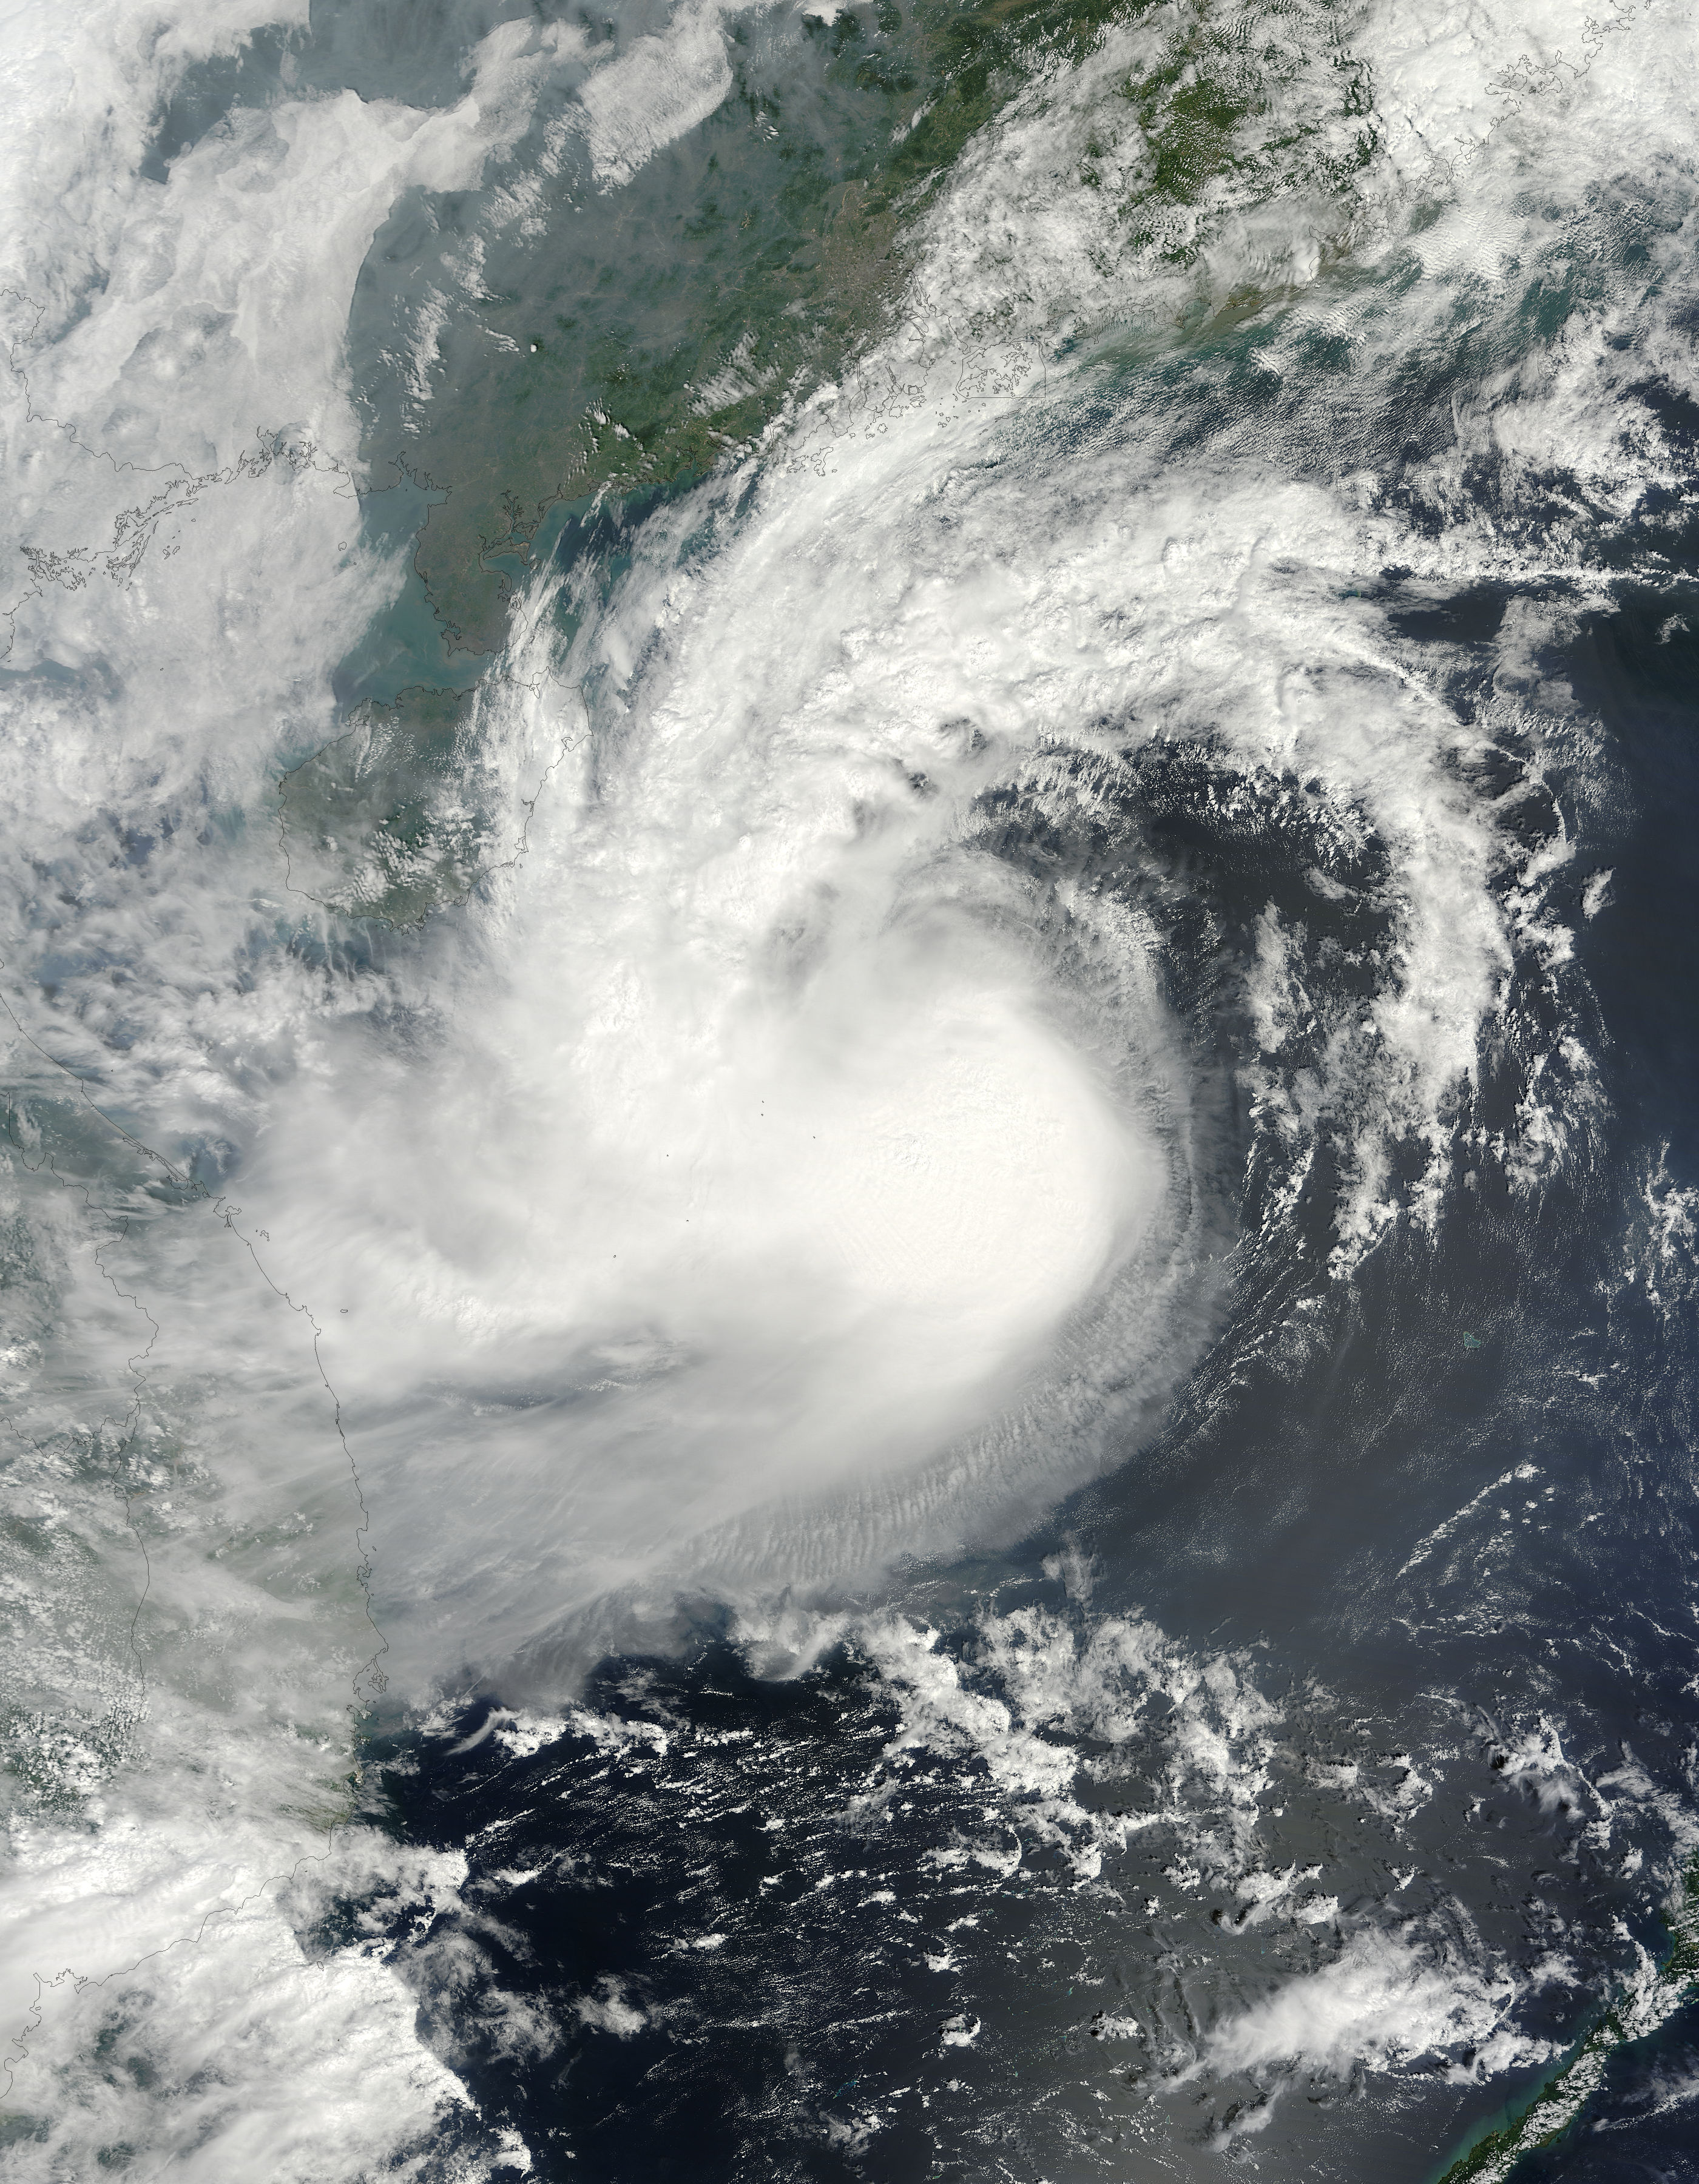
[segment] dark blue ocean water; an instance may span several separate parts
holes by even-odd
[[[395,2158],[440,2182],[487,2170],[493,2132],[532,2174],[578,2184],[1063,2184],[1063,2179],[1436,2184],[1472,2139],[1515,2116],[1627,1993],[1657,2020],[1624,2039],[1555,2144],[1525,2155],[1514,2180],[1699,2179],[1699,2008],[1660,1981],[1663,1913],[1699,1843],[1699,410],[1685,385],[1699,311],[1690,302],[1699,184],[1672,153],[1501,133],[1478,169],[1405,170],[1357,227],[1329,228],[1312,199],[1343,200],[1382,148],[1353,90],[1340,142],[1297,181],[1243,183],[1247,216],[1320,241],[1296,261],[1227,216],[1159,252],[1138,220],[1178,216],[1273,157],[1244,132],[1285,109],[1282,36],[1312,38],[1329,83],[1351,74],[1334,10],[1274,9],[1258,31],[1150,13],[1180,40],[1173,67],[1100,85],[1100,109],[1057,186],[1054,249],[976,258],[922,217],[980,174],[970,150],[1027,76],[1056,95],[1096,50],[1081,23],[1046,16],[1021,54],[997,44],[1007,11],[726,19],[733,92],[616,186],[549,135],[606,60],[660,37],[670,19],[645,6],[599,22],[550,3],[536,21],[582,41],[479,189],[408,186],[381,220],[352,300],[346,362],[370,465],[359,534],[375,557],[406,555],[388,603],[329,677],[339,734],[362,706],[495,688],[504,616],[530,584],[593,761],[587,810],[643,738],[690,712],[643,714],[663,621],[641,632],[641,671],[591,658],[640,582],[712,577],[816,463],[826,495],[810,545],[957,584],[963,648],[1005,635],[938,540],[1003,521],[980,545],[1009,596],[1048,595],[1058,628],[1078,601],[1045,558],[1122,521],[1244,554],[1326,703],[1341,750],[1363,719],[1383,723],[1377,800],[1276,755],[1248,756],[1226,613],[1178,701],[1145,655],[1089,718],[1056,716],[977,794],[963,837],[1071,972],[1089,961],[1081,904],[1137,933],[1188,1089],[1191,1162],[1182,1181],[1207,1248],[1171,1352],[1184,1365],[1148,1385],[1143,1354],[1098,1355],[1082,1409],[1122,1421],[1083,1464],[1059,1405],[1033,1405],[1018,1524],[990,1491],[961,1546],[854,1586],[776,1577],[765,1607],[705,1579],[671,1609],[673,1644],[592,1658],[540,1619],[523,1663],[393,1694],[363,1727],[359,1816],[397,1842],[465,1862],[432,1902],[371,1881],[298,1914],[327,1958],[353,1944],[382,1951],[475,2104]],[[477,1438],[422,1513],[395,1447],[432,1406],[347,1412],[370,1492],[381,1602],[442,1624],[494,1611],[550,1551],[562,1491],[539,1446]],[[494,852],[393,933],[331,892],[251,944],[324,973],[328,1001],[372,1034],[350,1065],[346,1115],[415,1068],[430,1098],[437,1006],[477,1025],[483,992],[513,968],[489,905]],[[315,8],[302,35],[190,68],[158,120],[149,179],[246,109],[306,92],[448,111],[491,8]],[[1451,835],[1398,837],[1400,783],[1434,771],[1492,844],[1479,889],[1507,937],[1469,1072],[1422,1110],[1420,1074],[1375,1022],[1401,998],[1446,1028],[1462,1006],[1417,988],[1409,936],[1479,907]],[[1069,254],[1109,171],[1095,127],[1137,107],[1170,178],[1128,181],[1121,259],[1092,228],[1078,257],[1101,277],[1009,329]],[[948,464],[853,493],[856,454],[927,382]],[[861,187],[934,107],[936,156],[860,227]],[[1340,1261],[1364,1144],[1379,1131],[1387,1211],[1371,1245]],[[1257,504],[1300,488],[1344,517],[1264,556]],[[734,441],[699,433],[701,385],[766,371]],[[733,585],[721,604],[749,638],[750,688],[808,631],[780,632]],[[1082,620],[1143,638],[1137,583],[1083,578]],[[1011,233],[1050,169],[972,201],[969,236]],[[516,1526],[477,1496],[511,1446],[538,1468]],[[459,1414],[548,1407],[499,1356]],[[786,411],[772,389],[843,374],[850,422]],[[213,1190],[264,1148],[270,1112],[195,1172]],[[613,955],[640,917],[621,902],[571,946]],[[518,1106],[462,1117],[473,1171]],[[664,1449],[655,1531],[691,1484]],[[416,370],[421,326],[451,290],[440,347]],[[281,756],[292,766],[328,723],[304,711]],[[477,729],[443,748],[485,788]],[[636,452],[571,439],[592,412]],[[948,678],[917,653],[917,718]],[[591,1412],[561,1397],[559,1455]],[[536,185],[529,225],[494,186]],[[720,793],[709,760],[688,784],[697,806]],[[874,393],[852,382],[856,357],[883,357]]]
[[[1022,1706],[988,1630],[1033,1609],[1053,1644],[1142,1615],[1199,1661],[1234,1656],[1278,1717],[1254,1799],[1262,1869],[1318,1868],[1334,1909],[1312,1925],[1261,1921],[1221,1882],[1183,1883],[1196,1813],[1167,1809],[1182,1712],[1158,1696],[1125,1741],[1053,1719],[1046,1736],[1094,1770],[1077,1790],[1082,1810],[1142,1823],[1084,1883],[1067,1837],[1023,1825],[1044,1799],[998,1779],[983,1748],[916,1708],[853,1632],[799,1675],[761,1676],[706,1608],[677,1658],[610,1658],[538,1749],[504,1741],[501,1691],[470,1693],[450,1724],[380,1745],[387,1825],[469,1859],[462,1908],[404,1943],[425,2027],[489,2114],[515,2125],[545,2177],[875,2179],[1211,2176],[1227,2160],[1273,2176],[1425,2180],[1540,2068],[1476,2071],[1470,2044],[1401,2071],[1188,2069],[1212,2025],[1335,1961],[1352,1932],[1407,1933],[1441,1964],[1497,1964],[1535,1981],[1510,2007],[1518,2030],[1563,2050],[1645,1949],[1667,1949],[1647,1878],[1674,1869],[1669,1816],[1687,1808],[1699,1719],[1691,1264],[1671,1244],[1668,1210],[1695,1182],[1695,912],[1699,887],[1699,590],[1620,581],[1540,663],[1597,732],[1584,773],[1548,775],[1525,823],[1583,838],[1574,889],[1608,867],[1610,908],[1579,925],[1575,961],[1524,999],[1529,1023],[1565,1013],[1597,1067],[1600,1117],[1583,1150],[1529,1201],[1459,1162],[1436,1235],[1389,1240],[1327,1311],[1326,1340],[1295,1361],[1278,1322],[1306,1284],[1303,1209],[1272,1247],[1245,1254],[1225,1322],[1151,1440],[1007,1554],[908,1569],[881,1604],[933,1629],[967,1692]],[[1301,899],[1317,845],[1301,828],[1225,821],[1199,754],[1147,752],[1120,840],[1008,841],[1008,855],[1089,861],[1169,914],[1169,991],[1206,1061],[1241,1034],[1218,1014],[1221,951],[1241,950],[1268,900]],[[1620,2054],[1574,2128],[1518,2177],[1691,2176],[1698,2022],[1690,2008]],[[1443,644],[1451,702],[1462,710],[1512,592],[1409,599],[1390,572],[1381,593],[1412,648]],[[1244,1173],[1244,1227],[1260,1222],[1252,1132],[1227,1098],[1223,1164]],[[1640,1785],[1603,1836],[1597,1786],[1629,1755]],[[1514,1051],[1483,1072],[1483,1127],[1519,1085]],[[1542,1771],[1524,1749],[1536,1718],[1558,1730],[1566,1765]],[[514,2031],[530,2012],[560,2033],[544,2055]],[[636,2015],[621,2037],[584,2000],[612,1997]],[[1434,1786],[1425,1802],[1400,1802],[1412,1772]]]

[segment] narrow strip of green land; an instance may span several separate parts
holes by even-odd
[[[1699,1854],[1686,1867],[1677,1905],[1665,1914],[1672,1944],[1661,1964],[1643,1953],[1641,1965],[1550,2075],[1512,2109],[1505,2123],[1486,2129],[1440,2172],[1436,2184],[1507,2184],[1525,2157],[1555,2144],[1574,2123],[1602,2084],[1612,2056],[1651,2035],[1691,1997],[1699,1984]]]

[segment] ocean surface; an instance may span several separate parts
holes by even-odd
[[[1676,0],[618,1],[605,15],[546,0],[14,0],[0,26],[0,1301],[1,2178],[616,2184],[1073,2183],[1684,2183],[1699,2168],[1699,17]]]

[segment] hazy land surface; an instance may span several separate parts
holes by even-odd
[[[512,588],[568,521],[699,475],[755,441],[783,407],[832,381],[901,307],[905,232],[966,143],[1042,68],[1078,61],[1108,25],[1153,14],[1150,0],[994,0],[972,8],[881,3],[836,17],[749,14],[727,25],[733,87],[707,117],[604,194],[581,161],[516,159],[532,179],[523,215],[492,231],[485,204],[416,192],[394,209],[363,270],[352,336],[376,365],[364,376],[365,449],[376,482],[398,465],[439,493],[420,538],[415,566],[453,647],[484,654],[502,644]],[[1338,40],[1334,9],[1234,11],[1209,7],[1165,15],[1156,64],[1124,83],[1150,153],[1121,213],[1126,244],[1181,263],[1198,254],[1208,231],[1195,215],[1205,196],[1235,203],[1318,154],[1323,180],[1341,188],[1373,151],[1366,70],[1341,47],[1330,56],[1334,111],[1262,131],[1279,77]],[[430,329],[410,369],[395,370],[402,326],[423,316]],[[443,269],[459,258],[476,269],[455,291]],[[1088,152],[1080,186],[1102,187]],[[1234,297],[1235,313],[1263,300]]]

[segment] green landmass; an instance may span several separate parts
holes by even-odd
[[[1699,1984],[1699,1854],[1685,1869],[1678,1901],[1664,1915],[1672,1940],[1661,1964],[1646,1957],[1640,1969],[1556,2069],[1500,2126],[1490,2129],[1443,2170],[1437,2184],[1506,2184],[1524,2157],[1557,2143],[1602,2083],[1612,2055],[1651,2034],[1684,2003]]]
[[[410,198],[398,207],[367,258],[352,329],[372,474],[402,471],[439,495],[418,538],[415,564],[450,649],[488,655],[504,644],[513,593],[572,520],[582,526],[688,485],[757,438],[788,401],[840,378],[902,309],[908,232],[966,146],[1041,70],[1075,66],[1115,24],[1147,24],[1150,64],[1105,92],[1134,109],[1142,156],[1114,182],[1116,248],[1161,270],[1197,262],[1224,217],[1285,192],[1344,198],[1375,151],[1367,70],[1347,47],[1337,0],[1270,0],[1250,9],[1219,0],[879,0],[777,38],[755,17],[729,27],[734,90],[708,120],[652,158],[624,187],[599,193],[521,147],[514,162],[537,193],[522,223],[476,199]],[[404,925],[467,894],[490,857],[466,699],[419,688],[357,711],[346,731],[283,780],[280,811],[292,886],[340,913]],[[1209,339],[1278,301],[1253,287],[1213,296],[1207,282],[1174,320],[1175,340]],[[1081,148],[1080,190],[1108,190],[1104,147],[1092,136]],[[428,302],[433,348],[404,369],[406,334]],[[475,245],[476,280],[456,287],[450,264]]]
[[[471,694],[416,688],[402,692],[393,705],[369,704],[358,708],[347,731],[283,777],[279,785],[280,822],[292,888],[343,915],[406,927],[446,903],[465,900],[487,861],[488,823],[476,795],[478,768],[467,732],[472,703]]]
[[[398,463],[448,498],[429,513],[416,566],[454,646],[487,652],[504,641],[507,604],[551,507],[598,493],[620,498],[699,476],[760,432],[791,393],[829,381],[888,326],[904,286],[903,234],[966,145],[1043,67],[1077,63],[1115,22],[1166,20],[1157,66],[1122,87],[1138,114],[1150,155],[1125,217],[1125,248],[1184,262],[1207,240],[1187,212],[1228,180],[1238,202],[1300,181],[1325,193],[1345,187],[1374,150],[1368,70],[1341,43],[1339,11],[1316,0],[1248,9],[1208,0],[1158,9],[1154,0],[984,0],[967,6],[881,0],[826,23],[807,18],[800,49],[777,58],[755,25],[732,26],[734,90],[716,113],[616,192],[585,202],[581,182],[560,184],[535,236],[480,235],[479,293],[453,304],[428,400],[409,400],[384,348],[389,386],[369,391],[365,457],[376,468]],[[453,209],[410,207],[375,244],[367,281],[398,306],[441,259]],[[1295,75],[1319,57],[1320,101],[1274,111]],[[1101,187],[1089,145],[1080,186]]]

